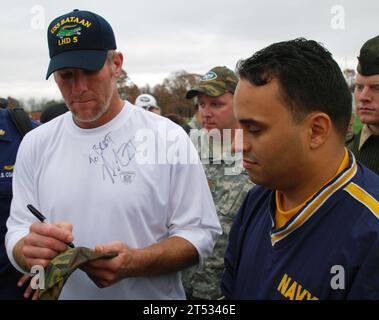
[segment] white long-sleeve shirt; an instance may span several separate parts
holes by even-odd
[[[29,232],[29,226],[37,220],[26,208],[26,204],[32,204],[46,216],[49,222],[65,221],[73,224],[74,245],[92,248],[96,245],[118,240],[134,248],[143,248],[173,236],[178,236],[190,241],[198,251],[201,264],[212,251],[217,235],[222,232],[203,170],[195,149],[184,131],[178,126],[165,118],[143,110],[125,102],[123,109],[114,119],[100,127],[92,129],[82,129],[75,124],[70,111],[36,129],[26,136],[20,146],[15,166],[13,182],[13,198],[10,217],[7,222],[6,246],[8,255],[13,265],[21,271],[12,254],[15,244]],[[82,270],[77,270],[69,278],[61,293],[61,299],[185,299],[179,272],[155,277],[127,278],[108,288],[99,289]]]

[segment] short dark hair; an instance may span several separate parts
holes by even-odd
[[[331,53],[320,44],[315,41],[302,38],[273,44],[257,52],[247,59],[237,62],[237,72],[242,79],[246,79],[255,86],[265,85],[273,79],[277,79],[280,87],[280,95],[289,109],[295,121],[301,121],[309,114],[316,111],[321,111],[328,115],[341,136],[345,137],[351,117],[352,107],[352,97],[341,70],[332,57]]]

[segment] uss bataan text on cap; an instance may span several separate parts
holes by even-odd
[[[75,9],[75,10],[67,14],[61,16],[53,20],[48,27],[47,33],[50,59],[51,58],[46,77],[47,80],[54,71],[65,68],[78,68],[90,71],[98,71],[103,67],[109,50],[114,50],[117,48],[114,34],[111,26],[104,18],[92,12]]]

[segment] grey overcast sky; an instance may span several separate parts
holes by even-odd
[[[221,0],[138,0],[74,1],[68,0],[60,1],[0,0],[1,7],[0,34],[1,48],[0,71],[0,97],[12,96],[26,100],[31,97],[61,98],[52,78],[44,80],[49,60],[46,37],[46,29],[52,19],[76,8],[92,11],[104,17],[112,26],[115,32],[118,49],[124,53],[124,67],[132,81],[141,86],[147,84],[154,85],[160,82],[173,71],[184,70],[189,72],[204,73],[216,65],[225,65],[233,69],[239,59],[248,57],[256,51],[274,42],[301,37],[317,40],[326,46],[342,68],[356,68],[356,57],[364,41],[379,34],[378,21],[379,1],[373,0]]]

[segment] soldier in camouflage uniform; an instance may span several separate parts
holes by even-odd
[[[242,204],[247,193],[253,185],[246,172],[242,167],[242,162],[238,168],[238,160],[242,159],[231,152],[231,141],[234,137],[235,131],[238,127],[238,123],[233,114],[233,96],[238,80],[234,72],[225,67],[215,67],[203,76],[199,85],[187,92],[187,99],[197,97],[199,102],[199,110],[203,123],[203,130],[200,136],[191,137],[200,154],[221,225],[224,233],[218,238],[212,256],[206,261],[203,270],[187,269],[183,274],[183,282],[188,299],[219,299],[222,295],[220,287],[221,279],[224,267],[224,254],[227,246],[229,233],[233,218]],[[232,138],[222,137],[221,143],[218,144],[217,139],[209,144],[209,132],[222,131],[229,128]],[[200,147],[196,142],[200,138]]]
[[[191,129],[196,129],[200,130],[202,127],[201,122],[201,118],[197,103],[196,105],[196,109],[195,113],[191,119],[188,123]]]

